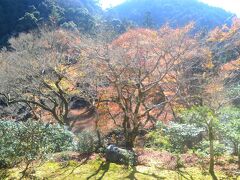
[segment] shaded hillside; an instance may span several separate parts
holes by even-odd
[[[13,0],[0,0],[0,45],[4,45],[7,41],[10,36],[18,34],[20,32],[25,32],[33,29],[38,27],[43,24],[51,24],[53,23],[60,26],[63,25],[69,28],[79,28],[83,31],[90,31],[94,24],[94,19],[93,15],[101,11],[101,9],[94,0],[67,0],[69,1],[61,0],[23,0],[19,1]]]
[[[211,29],[215,27],[223,24],[229,22],[233,14],[227,12],[222,9],[209,6],[196,0],[150,0],[152,1],[146,0],[129,0],[124,3],[107,11],[108,16],[115,16],[124,19],[132,20],[132,21],[141,26],[149,26],[158,27],[166,23],[170,23],[171,26],[177,27],[182,26],[191,21],[195,21],[198,28],[205,29]]]
[[[66,0],[68,1],[64,0],[57,0],[58,4],[63,7],[68,8],[77,8],[81,7],[82,8],[86,8],[90,13],[95,14],[100,12],[101,10],[101,9],[98,5],[97,0]]]

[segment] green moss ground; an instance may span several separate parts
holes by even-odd
[[[64,163],[54,162],[47,162],[42,165],[38,167],[35,167],[33,173],[29,179],[53,179],[60,180],[64,179],[69,180],[101,179],[106,180],[119,180],[130,179],[147,180],[163,179],[168,180],[182,180],[186,179],[201,180],[211,180],[211,178],[208,174],[204,175],[198,168],[191,168],[183,169],[181,171],[160,170],[153,167],[139,166],[133,168],[129,168],[119,165],[111,163],[107,163],[100,159],[95,160],[91,160],[84,164],[80,164],[79,162],[69,161]],[[8,171],[9,177],[4,179],[19,179],[21,170],[19,168],[15,168]],[[230,178],[225,176],[221,173],[217,173],[219,179],[224,179],[228,180],[232,178]]]

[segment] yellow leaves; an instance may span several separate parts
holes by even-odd
[[[60,85],[62,88],[62,89],[66,90],[64,91],[70,90],[74,88],[73,84],[67,79],[64,78],[60,83]]]
[[[106,103],[104,103],[106,104],[102,103],[97,107],[99,111],[99,112],[104,113],[105,112],[106,113],[108,109],[108,107]]]
[[[212,61],[212,55],[211,51],[208,51],[207,53],[207,57],[205,65],[206,68],[211,69],[215,66],[214,65]]]
[[[69,94],[73,94],[77,93],[77,90],[72,83],[72,82],[65,78],[63,78],[59,84],[63,91],[69,93]],[[52,89],[58,92],[58,88],[56,86],[55,81],[54,81],[50,79],[45,79],[44,82],[49,85]],[[49,89],[45,89],[45,91],[52,91]]]
[[[65,72],[66,70],[66,66],[65,66],[61,64],[59,64],[56,68],[55,66],[55,70],[58,72]]]
[[[236,61],[236,65],[238,68],[239,70],[240,66],[240,59],[239,59],[237,60]]]
[[[209,69],[212,69],[214,67],[214,63],[213,65],[212,61],[209,61],[206,65],[205,63],[205,67]]]
[[[205,89],[207,93],[212,94],[223,91],[224,88],[222,84],[217,82],[212,82],[214,83],[209,84]]]

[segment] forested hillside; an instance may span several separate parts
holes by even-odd
[[[225,23],[230,23],[233,14],[229,13],[222,9],[208,6],[207,4],[202,3],[197,0],[150,0],[152,1],[146,0],[129,0],[118,6],[108,10],[108,14],[111,16],[115,16],[121,19],[126,19],[131,20],[140,26],[155,27],[159,27],[164,24],[168,23],[174,27],[177,27],[185,25],[190,21],[196,22],[196,27],[197,27],[203,30],[208,28],[208,30]]]
[[[0,45],[5,44],[7,40],[10,36],[18,34],[20,32],[25,32],[41,26],[45,24],[51,25],[62,26],[69,28],[78,28],[85,32],[90,32],[94,26],[94,16],[101,11],[101,9],[94,0],[71,0],[67,1],[63,0],[23,0],[19,1],[11,0],[2,0],[0,3]]]
[[[233,14],[227,12],[222,9],[211,7],[196,0],[175,0],[171,1],[165,0],[155,0],[151,1],[141,0],[130,0],[118,6],[108,10],[107,12],[103,12],[97,0],[71,0],[67,1],[61,0],[24,0],[20,1],[10,0],[2,0],[0,3],[0,45],[5,45],[9,37],[16,35],[20,32],[25,32],[41,26],[45,24],[65,27],[69,29],[79,29],[83,32],[91,32],[96,24],[96,19],[102,19],[103,15],[109,20],[114,27],[114,29],[120,33],[124,32],[129,26],[140,26],[144,27],[157,28],[166,23],[168,23],[174,27],[185,26],[188,22],[192,21],[196,22],[196,29],[200,30],[208,30],[225,23],[230,23],[233,16]]]

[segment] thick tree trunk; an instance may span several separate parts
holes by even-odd
[[[133,150],[135,141],[137,136],[137,131],[132,130],[134,131],[129,132],[125,138],[126,138],[126,149],[131,150]]]
[[[129,121],[129,117],[125,115],[123,122],[124,133],[125,141],[125,148],[131,150],[132,150],[133,146],[133,143],[131,139],[131,127]]]
[[[134,142],[132,142],[132,141],[128,139],[127,141],[126,139],[126,149],[131,150],[132,150],[134,146]]]

